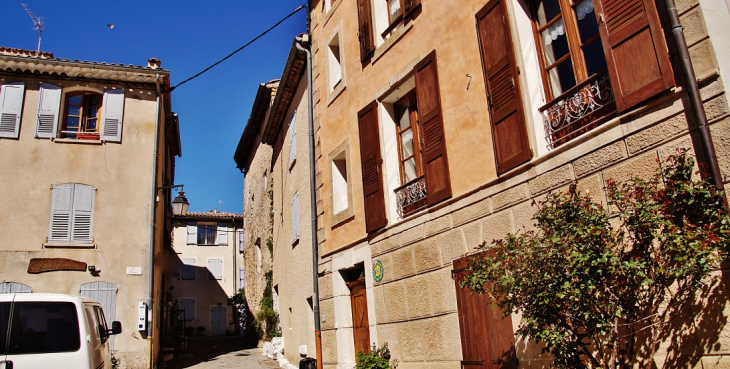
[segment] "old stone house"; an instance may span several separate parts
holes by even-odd
[[[160,68],[160,61],[153,58],[144,66],[72,61],[53,57],[50,53],[0,47],[0,158],[0,194],[3,200],[0,230],[4,236],[0,246],[0,276],[4,292],[24,291],[82,295],[102,301],[106,321],[122,321],[123,333],[113,337],[113,348],[125,367],[134,368],[153,367],[159,351],[159,323],[162,271],[155,267],[171,234],[171,200],[167,186],[173,185],[175,157],[181,155],[177,114],[172,112],[169,92],[170,72]],[[147,320],[138,325],[140,304],[147,308]]]
[[[505,354],[523,367],[540,367],[547,363],[531,342],[516,342],[512,333],[519,322],[518,315],[504,320],[489,312],[472,316],[479,299],[458,288],[451,276],[463,256],[482,243],[532,226],[532,200],[575,183],[605,205],[604,181],[650,174],[678,148],[689,148],[700,157],[703,145],[688,134],[694,115],[687,96],[692,84],[686,82],[680,62],[681,47],[671,36],[669,10],[663,0],[472,0],[455,2],[431,0],[311,0],[310,29],[314,59],[313,109],[316,132],[317,202],[323,363],[325,368],[353,368],[357,352],[387,343],[400,368],[485,368]],[[722,31],[730,19],[728,3],[721,0],[676,0],[721,173],[730,174],[730,119],[727,96],[728,82],[720,77],[730,70],[730,47]],[[654,360],[660,368],[666,360],[686,360],[677,366],[727,365],[728,327],[700,320],[695,323],[703,337],[695,347],[679,347],[668,339]],[[694,355],[677,355],[683,350],[693,351]]]

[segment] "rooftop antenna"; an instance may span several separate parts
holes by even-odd
[[[43,25],[40,19],[33,14],[29,8],[25,3],[20,4],[22,5],[33,21],[35,25],[36,26],[34,30],[39,30],[38,46],[37,50],[38,54],[40,52],[41,38],[43,29]]]

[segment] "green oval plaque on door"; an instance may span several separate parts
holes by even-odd
[[[378,282],[382,281],[384,270],[383,264],[380,260],[376,260],[373,265],[373,276],[375,281]]]

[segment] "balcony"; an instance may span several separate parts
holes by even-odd
[[[549,148],[553,149],[582,134],[598,126],[607,120],[616,110],[614,96],[610,80],[606,72],[602,72],[591,77],[567,91],[549,103],[539,109],[543,116],[546,138]]]
[[[405,218],[414,213],[419,211],[427,206],[427,193],[425,177],[421,176],[395,189],[397,201],[397,210],[398,214],[401,218]]]

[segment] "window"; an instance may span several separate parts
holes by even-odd
[[[262,260],[261,239],[259,238],[258,237],[255,243],[256,249],[256,260],[257,272],[261,273],[262,261]]]
[[[183,265],[182,266],[182,280],[196,280],[196,268],[197,260],[194,258],[183,258],[182,261]]]
[[[75,304],[69,302],[15,302],[13,307],[12,320],[7,354],[34,354],[61,352],[70,352],[79,350],[81,342],[80,337],[78,317]]]
[[[86,91],[66,93],[60,138],[76,139],[103,139],[107,141],[120,142],[121,136],[124,101],[124,90],[107,90],[102,94]],[[48,95],[54,95],[52,89],[48,89]],[[47,124],[45,127],[44,134],[48,134]],[[41,125],[39,116],[39,126]]]
[[[297,148],[296,141],[296,110],[292,114],[289,127],[289,166],[291,167],[294,163],[296,159],[296,152]],[[267,178],[266,180],[266,173],[264,179],[264,184],[266,184]]]
[[[417,120],[417,108],[415,91],[412,91],[395,103],[394,108],[397,135],[398,139],[398,147],[401,183],[405,184],[410,182],[421,176],[422,172],[420,149],[417,138],[418,137]]]
[[[69,184],[54,185],[52,188],[52,196],[51,213],[48,238],[48,242],[63,242],[83,244],[91,244],[93,241],[92,237],[94,200],[96,189],[88,185],[71,183]]]
[[[0,138],[18,138],[24,95],[24,83],[20,82],[4,83],[0,88]]]
[[[179,306],[181,311],[180,318],[184,321],[191,321],[195,319],[195,299],[180,299],[180,304]]]
[[[330,219],[333,226],[353,217],[354,211],[352,204],[352,194],[350,158],[350,153],[349,140],[345,140],[336,147],[328,156],[329,161],[331,190],[329,199],[333,215]]]
[[[108,332],[108,328],[107,323],[104,316],[104,313],[101,307],[95,306],[94,308],[95,322],[97,323],[97,327],[102,344],[107,341],[110,336]]]
[[[209,280],[223,280],[223,259],[217,258],[211,258],[206,262],[208,263],[209,277],[208,275]]]
[[[335,32],[328,43],[326,52],[327,64],[327,76],[328,90],[330,97],[330,102],[344,87],[343,55],[342,55],[340,47],[341,43],[340,38],[340,31],[341,25],[337,25]]]
[[[215,224],[197,224],[197,245],[212,245],[216,244],[217,236],[217,230]]]
[[[238,233],[238,249],[240,253],[243,253],[244,251],[243,232],[242,230],[238,230],[237,235]]]
[[[187,244],[190,245],[208,246],[221,245],[228,245],[228,228],[226,224],[206,223],[189,222],[187,226]]]
[[[389,25],[393,25],[400,21],[402,16],[402,7],[401,0],[386,0],[387,2],[388,15]]]
[[[291,202],[292,214],[292,244],[295,244],[299,239],[299,196],[297,191],[293,197]]]

